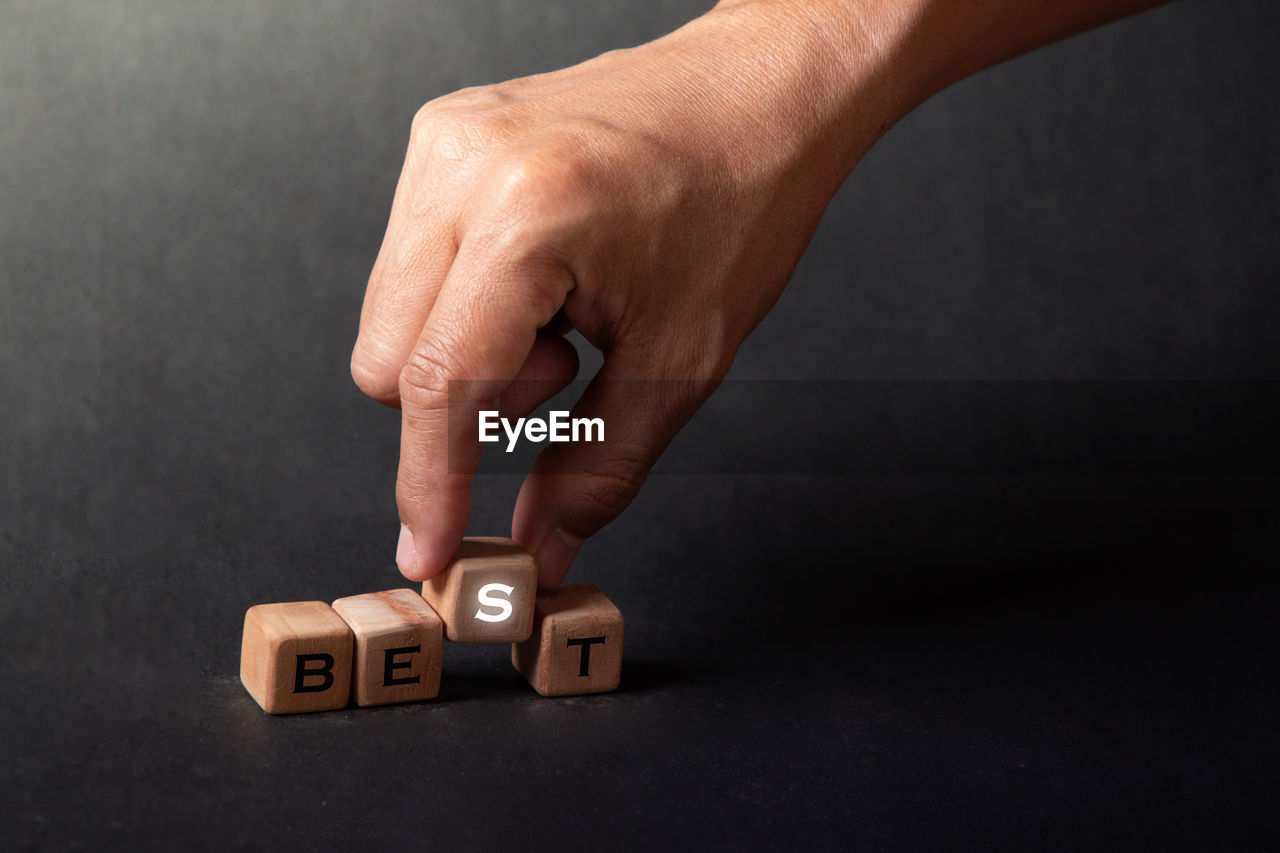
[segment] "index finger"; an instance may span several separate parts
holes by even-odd
[[[558,312],[574,282],[569,272],[556,264],[512,255],[490,240],[464,240],[398,382],[402,413],[401,451],[396,494],[402,528],[397,560],[403,575],[416,582],[436,575],[448,564],[464,534],[469,513],[471,480],[481,457],[477,423],[480,408],[488,408],[516,376],[532,350],[537,333]]]

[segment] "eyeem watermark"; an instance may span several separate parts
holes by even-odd
[[[661,432],[655,426],[684,399],[706,401],[658,461],[654,474],[691,474],[979,476],[1122,476],[1210,475],[1280,478],[1280,380],[1044,380],[1012,381],[926,380],[727,380],[718,384],[700,380],[594,380],[562,384],[547,380],[458,381],[449,385],[449,473],[526,475],[537,461],[539,474],[582,474],[585,466],[637,459],[640,437]],[[520,421],[509,411],[506,429],[494,410],[498,388],[512,406],[547,401]],[[582,417],[593,412],[609,423],[578,423],[576,439],[592,442],[575,446],[573,420],[562,409]],[[540,453],[554,433],[558,451],[576,448],[591,453]],[[496,447],[477,461],[478,439]],[[575,408],[575,402],[590,392],[589,407]]]
[[[507,437],[506,453],[511,453],[522,435],[528,441],[533,443],[550,442],[604,442],[604,424],[603,418],[570,418],[570,411],[558,410],[549,412],[547,420],[538,417],[518,418],[513,424],[509,419],[501,417],[496,410],[482,410],[478,412],[479,441],[483,443],[496,443],[501,441],[500,429]]]

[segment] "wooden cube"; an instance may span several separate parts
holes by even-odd
[[[526,641],[513,644],[512,662],[536,690],[545,697],[605,692],[616,689],[620,679],[623,643],[624,619],[617,607],[592,584],[573,584],[537,594],[534,609],[532,634]]]
[[[423,700],[438,696],[440,682],[444,623],[415,590],[402,588],[337,599],[331,606],[353,631],[355,639],[352,693],[357,705],[366,706]]]
[[[249,608],[245,615],[241,657],[241,680],[247,690],[267,713],[278,714],[331,710],[345,707],[349,701],[353,651],[353,632],[328,604],[318,601],[257,605]]]
[[[510,539],[494,537],[465,538],[448,568],[441,574],[424,583],[422,596],[443,620],[447,637],[454,642],[489,643],[522,641],[528,638],[532,629],[533,604],[536,593],[536,568],[534,557]]]

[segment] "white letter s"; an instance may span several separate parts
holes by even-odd
[[[475,618],[488,622],[502,622],[512,615],[513,609],[511,603],[505,598],[496,597],[491,593],[498,592],[508,596],[514,591],[514,587],[498,583],[490,583],[481,587],[478,593],[478,599],[482,608],[476,611]],[[498,608],[502,613],[495,615],[484,612],[483,607]]]

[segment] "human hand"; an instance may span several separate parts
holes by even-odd
[[[429,103],[416,115],[385,238],[369,282],[352,362],[353,378],[367,394],[404,412],[397,497],[403,528],[396,561],[407,578],[421,581],[443,570],[463,535],[469,510],[470,480],[480,457],[474,427],[478,410],[497,406],[505,418],[525,415],[576,377],[577,353],[561,335],[570,325],[604,353],[604,364],[574,409],[574,416],[603,418],[610,438],[606,444],[553,444],[543,451],[518,495],[512,536],[537,556],[542,586],[559,584],[582,541],[618,515],[635,496],[658,455],[725,374],[739,346],[777,299],[848,165],[876,136],[874,128],[853,139],[832,134],[849,89],[819,73],[826,62],[838,78],[834,39],[813,21],[749,5],[715,11],[666,37],[634,49],[612,52],[566,70],[453,93]],[[632,379],[681,381],[628,383]]]
[[[610,439],[606,444],[552,444],[540,455],[516,500],[512,536],[537,556],[542,586],[559,584],[582,541],[618,515],[636,495],[657,456],[725,374],[739,346],[784,288],[829,199],[852,166],[894,121],[934,91],[986,65],[1055,38],[1153,4],[1156,0],[1100,0],[1028,8],[1012,0],[752,0],[725,3],[667,37],[556,72],[457,92],[428,103],[417,115],[383,244],[370,279],[352,363],[354,379],[368,395],[404,410],[397,498],[403,525],[397,561],[406,577],[420,581],[443,570],[464,533],[479,450],[475,427],[477,410],[495,408],[511,419],[526,414],[577,375],[577,353],[561,336],[571,326],[605,354],[604,364],[575,408],[574,416],[603,419]]]

